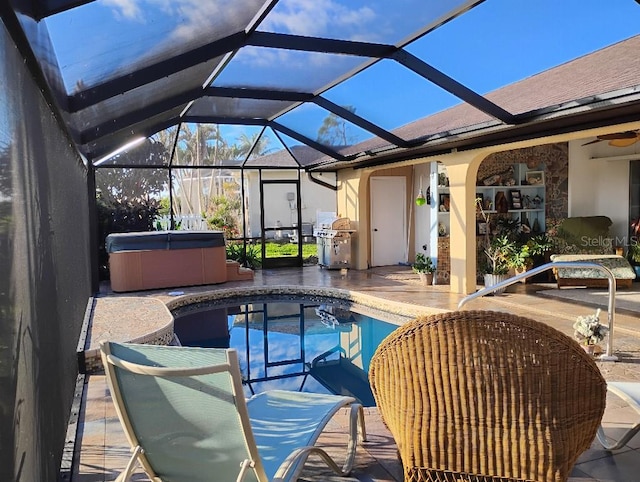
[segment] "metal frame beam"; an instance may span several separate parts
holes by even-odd
[[[69,112],[76,112],[113,97],[184,70],[237,49],[244,45],[247,37],[244,31],[215,41],[171,58],[140,69],[131,73],[105,82],[70,96],[68,96]]]
[[[358,126],[397,146],[404,147],[410,147],[412,144],[373,123],[372,123],[350,111],[320,96],[314,98],[313,102],[319,106]]]
[[[347,160],[347,157],[343,156],[335,151],[293,130],[274,121],[270,121],[268,124],[272,129],[277,130],[288,136],[293,138],[304,144],[325,154],[339,161],[343,161]]]
[[[180,124],[181,120],[179,117],[172,117],[172,118],[160,121],[134,132],[128,132],[127,137],[130,138],[136,136],[148,137],[164,129],[171,127],[171,126]],[[117,147],[102,147],[91,149],[87,144],[83,144],[81,147],[82,152],[86,152],[87,159],[88,158],[92,164],[94,159],[103,157],[109,153],[114,151]],[[127,141],[123,138],[122,146]]]
[[[336,104],[321,96],[300,92],[280,91],[245,88],[232,88],[210,87],[205,90],[205,95],[217,96],[222,97],[259,99],[298,102],[312,102],[319,106],[393,144],[403,147],[410,147],[412,144],[371,122]]]
[[[43,0],[39,2],[29,2],[34,5],[32,12],[36,20],[40,20],[49,16],[69,10],[95,1],[96,0]]]
[[[182,105],[185,105],[197,96],[201,96],[203,89],[198,88],[171,97],[150,105],[142,109],[131,112],[85,130],[80,135],[82,145],[94,141],[128,127],[133,127],[138,123],[155,116],[172,110]]]
[[[313,101],[315,94],[300,92],[271,90],[251,88],[212,87],[209,87],[204,90],[204,95],[216,97],[253,99],[264,100],[286,101],[297,102],[308,102]]]
[[[488,100],[474,91],[461,84],[453,79],[405,50],[399,50],[391,56],[392,59],[426,79],[444,89],[460,99],[491,116],[507,124],[516,124],[517,120],[514,115]]]
[[[508,124],[516,124],[516,118],[508,112],[402,49],[390,45],[308,37],[264,32],[254,32],[249,35],[241,32],[177,56],[173,59],[160,62],[129,75],[108,81],[100,85],[68,97],[70,111],[74,112],[129,90],[237,49],[244,45],[360,56],[378,58],[390,58],[486,113]],[[298,92],[281,92],[272,90],[208,87],[171,97],[146,108],[138,113],[125,116],[113,122],[106,122],[82,133],[82,143],[100,138],[152,115],[206,95],[301,102],[313,102],[352,123],[397,146],[410,147],[416,144],[404,140],[359,116],[317,95]]]
[[[253,46],[292,50],[314,52],[349,55],[362,57],[385,58],[390,56],[397,49],[394,45],[332,39],[257,31],[251,34],[248,38],[246,44]]]

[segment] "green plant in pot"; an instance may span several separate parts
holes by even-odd
[[[514,254],[517,248],[517,243],[514,237],[515,228],[512,226],[504,226],[504,223],[496,223],[496,235],[492,235],[492,225],[490,215],[484,209],[480,199],[476,199],[477,208],[488,228],[485,232],[483,243],[483,251],[487,261],[484,265],[484,281],[485,287],[492,286],[504,280],[508,277],[508,272],[514,262]],[[494,293],[498,293],[505,290],[499,290]]]
[[[530,238],[524,242],[519,240],[515,243],[514,248],[508,261],[510,267],[514,269],[516,274],[522,273],[531,268],[538,265],[543,264],[545,253],[551,250],[553,246],[553,242],[544,233]]]
[[[417,253],[412,268],[413,272],[418,273],[420,277],[424,284],[433,284],[433,274],[436,268],[431,258],[423,253]]]
[[[510,268],[513,268],[516,274],[522,273],[528,269],[533,265],[533,261],[529,245],[527,244],[520,244],[514,243],[513,247],[508,257],[507,262]]]
[[[542,257],[554,247],[553,241],[545,234],[541,234],[531,237],[526,243],[529,248],[529,254],[533,261],[537,258]]]
[[[484,253],[487,259],[486,270],[486,274],[499,275],[507,275],[510,268],[514,262],[514,260],[516,249],[516,243],[506,235],[499,235],[489,240],[488,245],[485,246]]]
[[[640,241],[634,240],[628,247],[627,254],[627,258],[629,262],[632,266],[636,274],[636,279],[640,277]]]

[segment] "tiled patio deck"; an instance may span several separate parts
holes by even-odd
[[[180,289],[186,294],[237,287],[281,285],[342,288],[387,300],[440,309],[455,309],[461,297],[449,293],[447,286],[422,287],[407,267],[378,268],[365,271],[350,271],[345,275],[316,267],[257,271],[255,281],[226,283],[222,285]],[[87,377],[84,403],[80,416],[79,430],[80,436],[72,481],[93,482],[114,480],[125,465],[129,455],[128,445],[115,415],[103,375],[92,375]],[[585,304],[596,298],[607,300],[600,292],[585,296],[586,291],[576,292],[582,300],[580,304],[535,293],[555,285],[518,285],[510,288],[506,294],[471,301],[468,308],[503,310],[543,321],[568,334],[573,334],[571,326],[577,315],[590,313],[593,309]],[[98,301],[112,300],[110,304],[98,305],[96,314],[103,320],[92,329],[93,346],[97,339],[107,337],[141,337],[150,326],[158,323],[157,309],[163,305],[151,300],[168,301],[174,299],[169,290],[138,293],[114,294],[105,289]],[[310,462],[302,480],[327,481],[331,480],[386,481],[402,480],[402,469],[397,460],[393,440],[373,408],[367,410],[368,442],[359,450],[354,471],[349,479],[334,477],[319,463]],[[617,312],[614,351],[620,358],[620,362],[597,362],[607,380],[640,381],[640,293],[621,291],[620,296],[625,298],[624,313]],[[596,442],[580,458],[570,478],[571,482],[617,481],[624,482],[637,480],[640,472],[640,435],[623,449],[612,453],[607,452]],[[605,416],[605,426],[614,437],[639,416],[618,400],[611,398]],[[331,424],[320,442],[331,445],[344,439],[345,420],[341,413]],[[113,326],[112,321],[125,316],[128,322],[124,327]],[[143,481],[148,480],[141,470],[134,480]],[[127,313],[118,313],[117,306],[125,307]],[[634,284],[634,290],[640,289],[640,284]],[[135,326],[134,332],[126,331]]]

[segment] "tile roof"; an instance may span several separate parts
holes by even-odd
[[[534,114],[542,109],[555,108],[568,104],[587,104],[594,101],[593,97],[618,91],[632,90],[640,93],[640,34],[589,54],[583,56],[493,91],[484,96],[488,99],[512,113],[521,115]],[[399,137],[409,139],[449,134],[456,131],[479,129],[489,125],[496,126],[502,124],[483,112],[464,102],[455,106],[405,125],[393,131]],[[344,155],[387,147],[389,143],[379,138],[374,138],[340,151]]]

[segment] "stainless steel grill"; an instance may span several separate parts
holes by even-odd
[[[322,267],[329,269],[351,268],[351,237],[355,234],[355,230],[351,230],[349,218],[340,218],[318,215],[317,227],[314,231],[314,236],[316,237],[318,250],[318,264]]]

